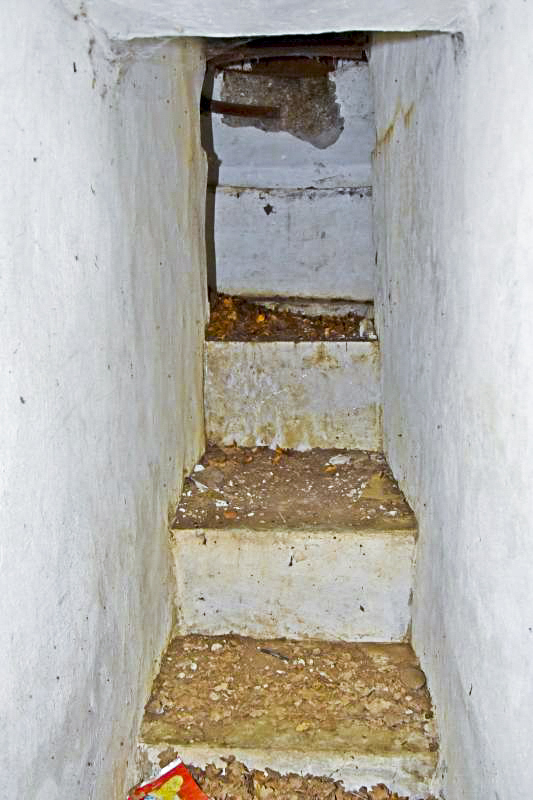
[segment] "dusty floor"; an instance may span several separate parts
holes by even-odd
[[[211,300],[211,312],[210,321],[206,331],[206,339],[211,340],[244,341],[312,341],[316,340],[337,341],[364,341],[376,338],[372,322],[368,319],[353,313],[340,316],[311,316],[280,309],[275,310],[246,299],[224,295],[215,295]]]
[[[238,761],[229,759],[225,770],[209,764],[204,770],[189,765],[190,771],[199,785],[208,796],[214,800],[409,800],[391,791],[382,784],[370,788],[364,787],[354,792],[346,792],[340,784],[329,778],[308,776],[303,777],[295,774],[283,775],[271,770],[266,772],[250,769]]]
[[[161,670],[146,708],[141,737],[145,743],[181,745],[200,742],[227,748],[306,750],[384,754],[434,752],[437,747],[433,723],[433,714],[424,676],[409,645],[328,643],[319,641],[259,640],[232,635],[213,637],[190,635],[174,639],[163,659]]]
[[[186,478],[183,492],[172,525],[173,529],[240,527],[261,529],[281,524],[291,528],[309,527],[327,529],[338,527],[371,530],[396,530],[415,529],[414,517],[381,454],[367,451],[313,450],[304,452],[273,450],[266,448],[243,448],[210,446],[200,463],[190,477]]]

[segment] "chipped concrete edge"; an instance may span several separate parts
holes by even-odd
[[[226,767],[224,759],[233,756],[248,767],[261,770],[268,768],[283,774],[294,773],[305,775],[326,776],[342,783],[347,791],[354,791],[364,785],[369,786],[384,783],[401,794],[415,795],[426,798],[432,792],[437,762],[437,753],[430,751],[389,755],[358,754],[356,748],[348,752],[326,751],[312,751],[236,748],[211,744],[199,744],[185,745],[177,741],[157,744],[141,741],[138,750],[138,764],[149,776],[157,774],[160,769],[159,757],[162,752],[174,747],[184,762],[203,768],[208,764],[214,764],[218,767]]]

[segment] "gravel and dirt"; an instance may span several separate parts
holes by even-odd
[[[340,315],[310,315],[280,308],[272,308],[255,301],[218,293],[211,298],[211,308],[210,321],[206,330],[206,340],[245,341],[361,341],[376,339],[374,328],[371,320],[356,313],[351,313]]]
[[[272,770],[263,771],[250,769],[237,760],[228,759],[227,767],[219,768],[212,764],[203,769],[189,766],[191,773],[204,792],[213,800],[409,800],[409,798],[397,794],[382,784],[371,787],[361,787],[358,791],[349,792],[344,790],[342,785],[327,777],[303,776],[294,774],[282,775]]]
[[[185,479],[183,491],[171,525],[172,529],[240,527],[263,529],[282,524],[293,529],[305,527],[332,529],[336,527],[375,530],[402,530],[416,527],[414,517],[390,471],[383,455],[375,452],[318,449],[302,452],[287,450],[274,451],[266,447],[244,448],[211,445],[190,476]]]
[[[432,708],[423,673],[410,646],[406,644],[369,644],[336,642],[254,639],[232,635],[209,637],[198,635],[178,636],[171,643],[165,655],[147,707],[142,729],[142,741],[150,743],[207,743],[213,747],[268,750],[274,746],[287,751],[328,752],[370,754],[434,753],[436,746]]]

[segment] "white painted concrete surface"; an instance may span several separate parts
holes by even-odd
[[[230,632],[260,638],[315,638],[333,641],[391,642],[404,640],[411,620],[410,600],[416,531],[408,531],[298,530],[281,528],[274,530],[241,529],[229,530],[181,530],[174,533],[173,551],[177,578],[178,625],[180,633],[224,634]]]
[[[205,313],[202,238],[204,164],[199,144],[197,107],[202,75],[201,47],[187,42],[144,47],[112,62],[81,16],[76,21],[60,2],[20,0],[4,4],[1,43],[3,109],[0,154],[3,198],[0,208],[0,357],[2,381],[0,396],[0,504],[2,517],[0,543],[0,774],[7,794],[26,800],[123,799],[127,760],[132,756],[143,703],[171,623],[170,553],[167,536],[167,506],[181,486],[183,467],[191,468],[202,449],[202,338]]]
[[[203,124],[212,126],[213,151],[219,163],[214,218],[214,241],[217,287],[219,291],[241,295],[272,295],[365,300],[373,299],[375,286],[375,256],[372,237],[371,196],[371,152],[375,134],[372,102],[367,64],[346,62],[331,74],[345,127],[336,142],[323,150],[286,132],[267,132],[251,127],[231,127],[215,114],[203,118]],[[221,99],[223,78],[221,73],[214,81],[213,98]],[[238,102],[254,102],[244,96]]]
[[[373,299],[375,288],[374,248],[372,238],[372,201],[370,188],[319,190],[270,190],[221,187],[216,190],[215,207],[215,240],[217,287],[219,291],[237,295],[324,298],[342,298],[364,301]]]
[[[247,748],[211,746],[204,744],[185,745],[176,741],[180,755],[186,763],[191,763],[205,768],[209,763],[224,768],[227,762],[222,760],[232,756],[251,769],[271,769],[283,774],[293,773],[305,775],[324,775],[342,782],[348,791],[356,791],[364,785],[370,787],[382,783],[393,787],[402,795],[424,798],[428,796],[427,788],[435,769],[435,754],[430,752],[410,753],[407,749],[400,755],[382,756],[358,752],[356,741],[352,751],[346,752],[318,750],[305,753],[284,748],[265,750]],[[159,755],[170,746],[166,742],[158,747],[141,742],[139,757],[151,764],[155,776],[159,768]]]
[[[359,0],[355,3],[351,0],[269,0],[237,0],[222,7],[219,0],[201,0],[193,4],[186,0],[114,0],[87,0],[86,6],[92,18],[113,38],[128,39],[159,36],[237,36],[311,33],[333,31],[362,30],[393,31],[428,30],[456,31],[461,29],[463,21],[470,11],[470,0]]]
[[[336,97],[344,123],[343,131],[335,143],[324,149],[319,149],[310,143],[297,138],[285,131],[269,132],[252,127],[233,127],[225,124],[223,115],[215,114],[210,116],[213,148],[220,162],[218,178],[219,186],[264,187],[292,190],[311,187],[325,189],[364,186],[371,186],[371,153],[375,137],[373,104],[367,63],[341,62],[329,79],[334,83]],[[213,99],[221,99],[223,73],[219,73],[214,80]],[[250,102],[246,97],[241,102]]]
[[[381,407],[379,345],[375,342],[232,342],[207,341],[205,347],[205,425],[208,439],[221,444],[250,447],[258,445],[306,450],[314,447],[381,450]]]
[[[533,542],[530,500],[533,481],[533,435],[531,417],[533,402],[533,285],[531,265],[533,218],[533,152],[530,139],[533,114],[531,37],[533,14],[531,3],[498,0],[490,5],[476,4],[481,12],[463,44],[445,36],[380,38],[372,50],[378,136],[374,185],[378,258],[381,277],[377,307],[383,361],[385,442],[390,463],[417,515],[420,529],[414,601],[414,644],[427,674],[440,725],[444,795],[452,800],[507,799],[530,794],[533,780],[533,616]]]

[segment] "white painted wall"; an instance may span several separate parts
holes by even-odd
[[[253,296],[290,296],[373,300],[375,271],[371,210],[371,152],[375,129],[367,63],[344,62],[331,74],[345,127],[336,142],[323,150],[286,132],[267,132],[251,127],[230,127],[220,115],[211,114],[213,150],[220,162],[214,206],[214,240],[217,288],[222,292]],[[213,98],[221,99],[222,79],[220,74],[214,82]],[[252,102],[245,97],[241,102]]]
[[[0,773],[7,794],[27,800],[123,799],[126,761],[131,757],[142,705],[171,622],[167,505],[181,485],[183,466],[192,466],[203,445],[201,348],[205,308],[202,245],[204,165],[199,142],[197,106],[202,76],[201,46],[187,42],[135,48],[113,63],[84,21],[58,2],[19,0],[5,4],[1,38],[3,119],[0,152],[3,198],[0,207],[0,355],[2,388],[0,394],[0,532]]]
[[[464,45],[448,36],[379,37],[372,51],[378,142],[376,148],[374,185],[380,282],[378,319],[383,361],[385,441],[389,459],[419,518],[420,535],[414,606],[413,640],[427,672],[440,723],[445,795],[450,800],[506,800],[531,794],[533,775],[533,589],[533,534],[529,503],[533,481],[532,413],[533,401],[533,286],[531,262],[533,219],[533,151],[530,144],[533,107],[531,90],[533,6],[518,0],[498,0],[484,9],[466,32]]]

